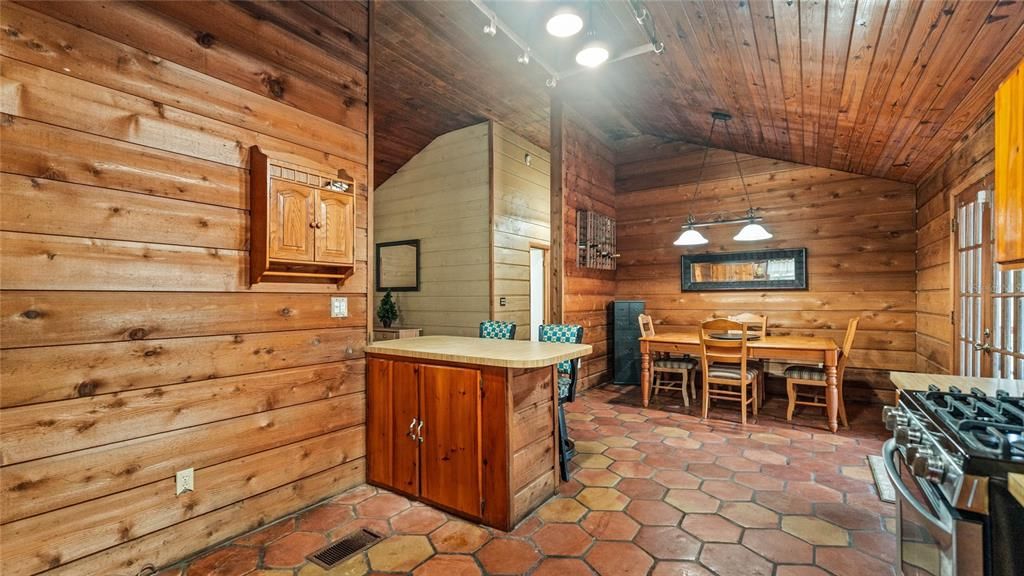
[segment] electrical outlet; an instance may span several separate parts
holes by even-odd
[[[176,495],[180,495],[186,492],[194,491],[194,468],[190,468],[176,472]]]
[[[344,318],[348,317],[347,297],[331,296],[331,318]]]

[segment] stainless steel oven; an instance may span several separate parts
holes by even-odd
[[[890,439],[884,444],[883,455],[887,472],[896,491],[898,542],[898,564],[904,576],[983,576],[985,572],[985,541],[983,524],[964,517],[946,501],[939,489],[932,483],[914,473],[895,441]]]

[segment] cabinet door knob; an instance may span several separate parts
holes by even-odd
[[[316,222],[315,227],[315,228],[320,229],[322,228],[322,223],[320,222]]]
[[[421,444],[424,441],[422,433],[423,425],[424,427],[424,422],[420,421],[417,427],[417,432],[418,440]]]
[[[418,420],[414,417],[411,422],[408,429],[407,436],[411,439],[416,440],[416,436],[413,430]]]
[[[309,225],[310,228],[315,228],[317,227],[315,222],[310,222]]]

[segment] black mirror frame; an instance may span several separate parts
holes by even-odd
[[[393,292],[411,292],[420,290],[420,240],[407,240],[377,243],[375,246],[375,291],[382,292],[389,289]],[[414,287],[381,287],[381,249],[392,246],[412,246],[416,248],[415,269],[415,275],[416,281]]]
[[[685,254],[681,256],[681,291],[732,291],[755,290],[808,290],[807,271],[807,248],[778,249],[755,251],[695,254],[691,255]],[[691,264],[726,262],[745,262],[766,259],[794,259],[796,279],[792,280],[770,280],[715,282],[696,282],[692,280]]]

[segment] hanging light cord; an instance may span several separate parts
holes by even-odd
[[[705,144],[705,148],[698,176],[698,181],[691,199],[691,204],[694,202],[699,192],[699,188],[702,181],[704,171],[709,153],[711,140],[712,140],[715,128],[717,122],[717,118],[713,118],[712,125],[710,129],[708,137]],[[692,216],[692,208],[690,211]]]
[[[731,131],[727,122],[726,124],[727,137],[732,145],[734,159],[741,182],[742,187],[746,198],[748,202],[748,216],[753,218],[754,212],[750,195],[742,171],[740,163],[738,159],[738,155],[735,150],[736,146],[732,139]]]

